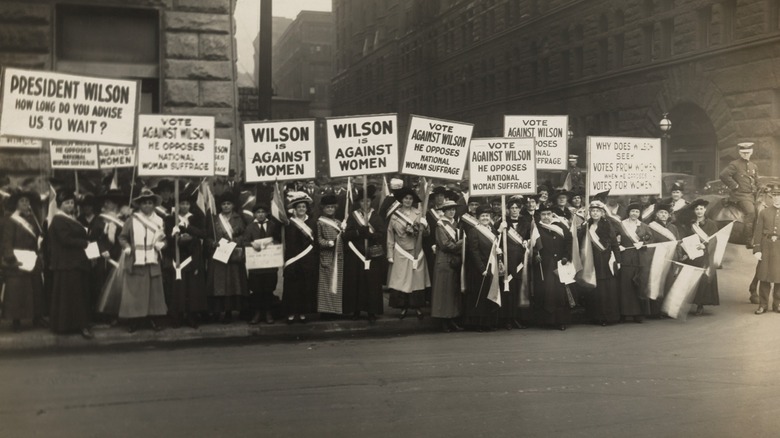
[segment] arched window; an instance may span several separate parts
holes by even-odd
[[[601,14],[599,21],[599,29],[598,52],[598,66],[599,72],[606,72],[609,67],[609,48],[607,32],[608,32],[608,20],[606,14]]]
[[[624,33],[622,28],[625,23],[624,13],[621,9],[617,9],[614,14],[615,27],[618,29],[614,36],[615,64],[615,68],[622,68],[624,61]]]

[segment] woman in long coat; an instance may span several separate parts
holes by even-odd
[[[244,301],[248,294],[247,278],[243,254],[243,236],[245,227],[244,220],[240,212],[235,211],[237,201],[233,193],[226,191],[218,198],[218,205],[221,210],[220,214],[213,216],[211,222],[212,230],[206,234],[205,244],[210,257],[208,270],[207,287],[211,310],[219,314],[219,321],[226,324],[232,321],[232,311],[243,311]],[[213,254],[222,239],[237,244],[226,264],[213,259]]]
[[[702,276],[699,282],[696,293],[693,300],[693,304],[697,304],[696,315],[702,315],[704,305],[719,305],[719,293],[717,275],[717,271],[711,267],[712,259],[710,248],[715,246],[708,244],[710,236],[718,232],[717,224],[713,221],[705,217],[706,209],[709,202],[702,199],[697,199],[683,208],[692,209],[695,217],[690,223],[687,219],[685,223],[679,223],[681,230],[681,237],[686,237],[695,234],[699,237],[700,243],[699,248],[703,250],[704,254],[692,260],[690,259],[685,260],[686,264],[706,269],[708,274]],[[679,214],[677,219],[681,219],[685,215]]]
[[[89,239],[97,243],[101,256],[95,263],[93,283],[96,287],[97,297],[99,297],[120,257],[122,252],[122,248],[119,237],[125,222],[119,215],[119,207],[127,203],[127,196],[117,189],[113,189],[101,196],[99,202],[102,206],[100,214],[92,221],[89,232]],[[99,313],[103,313],[114,318],[118,315],[119,295],[116,300],[110,300],[100,303],[100,307],[95,310]],[[98,303],[98,298],[93,304]]]
[[[162,329],[156,322],[154,318],[166,315],[167,311],[162,279],[161,252],[165,245],[165,237],[163,220],[153,212],[160,203],[160,197],[145,187],[133,202],[139,208],[125,223],[119,237],[126,259],[125,273],[122,286],[122,296],[119,309],[119,317],[129,320],[128,331],[132,333],[138,328],[142,319],[147,318],[155,331]]]
[[[415,309],[418,318],[424,317],[420,308],[425,305],[425,289],[431,285],[428,273],[428,267],[422,247],[422,235],[428,232],[427,222],[421,216],[421,212],[412,206],[420,201],[416,194],[410,188],[400,188],[394,194],[396,199],[400,200],[401,206],[393,212],[387,231],[387,256],[390,266],[388,276],[388,288],[392,290],[391,303],[394,307],[402,309],[400,319],[405,318],[409,308]]]
[[[323,313],[340,314],[344,313],[342,304],[343,298],[344,244],[342,236],[342,229],[341,222],[335,219],[335,213],[337,206],[336,195],[326,195],[321,198],[321,216],[317,219],[316,228],[316,234],[319,257],[319,276],[317,296],[317,311]]]
[[[51,329],[56,333],[80,332],[84,338],[90,339],[94,337],[90,329],[89,304],[89,280],[90,264],[85,251],[89,243],[87,231],[75,217],[75,195],[72,191],[61,190],[57,195],[58,212],[52,218],[49,228],[50,269],[52,270],[52,292],[50,318]]]
[[[14,211],[4,225],[2,235],[2,259],[5,272],[5,293],[3,301],[3,317],[12,320],[12,327],[14,331],[20,331],[22,319],[31,320],[37,324],[44,324],[42,320],[44,300],[43,296],[42,271],[42,264],[40,247],[41,231],[39,223],[35,216],[32,207],[40,198],[37,193],[18,190],[12,194],[8,201],[9,209]],[[36,254],[35,266],[28,270],[19,269],[21,264],[14,253],[15,250],[27,251]]]
[[[566,264],[570,262],[571,258],[573,236],[567,226],[559,222],[552,223],[554,210],[543,204],[538,209],[540,219],[538,227],[539,239],[535,249],[536,259],[540,265],[540,270],[535,269],[533,277],[537,310],[537,322],[541,324],[555,327],[563,331],[571,320],[571,307],[568,286],[560,282],[557,272],[559,263]]]
[[[641,323],[647,307],[646,301],[647,297],[644,293],[648,279],[650,265],[652,258],[645,245],[653,242],[653,235],[648,226],[641,221],[642,206],[638,203],[632,203],[627,208],[628,217],[622,221],[618,231],[620,235],[620,244],[623,249],[620,273],[620,310],[621,320],[631,316],[636,323]]]
[[[659,202],[654,206],[655,219],[648,224],[648,226],[652,234],[652,239],[654,243],[677,241],[680,237],[679,230],[671,221],[671,205]],[[658,318],[662,317],[661,307],[666,293],[670,288],[674,280],[674,276],[668,275],[663,279],[657,279],[664,284],[662,294],[656,299],[649,300],[648,311],[648,315],[653,318]],[[672,255],[674,261],[680,260],[682,256],[682,251],[679,245]]]
[[[345,244],[343,314],[350,314],[355,318],[359,318],[361,312],[367,312],[369,323],[373,323],[378,315],[383,313],[383,296],[382,285],[386,278],[386,270],[383,262],[385,237],[383,221],[378,213],[369,206],[374,196],[372,186],[368,186],[368,196],[364,198],[362,190],[359,190],[355,200],[360,206],[348,216],[344,237]]]
[[[513,328],[526,328],[525,322],[530,320],[530,296],[521,299],[521,293],[525,293],[522,282],[524,265],[526,240],[530,232],[530,222],[521,218],[522,197],[512,197],[507,204],[508,213],[504,220],[497,223],[498,229],[506,227],[507,271],[503,282],[509,281],[508,292],[503,284],[501,290],[501,306],[498,311],[499,325],[509,330]],[[522,300],[526,301],[521,309],[520,305]],[[506,225],[502,225],[505,221]]]
[[[202,239],[206,238],[205,219],[201,212],[191,210],[196,200],[196,196],[193,192],[182,195],[179,201],[179,223],[175,223],[176,218],[175,214],[169,216],[164,220],[167,239],[166,252],[170,264],[165,267],[166,273],[170,278],[171,283],[170,300],[168,304],[169,312],[174,319],[174,324],[179,325],[183,321],[195,329],[199,325],[198,314],[208,310],[205,269],[203,255]],[[175,248],[179,244],[180,280],[176,274],[176,257]]]
[[[603,326],[620,321],[620,314],[618,272],[614,263],[621,263],[621,256],[617,239],[617,234],[612,226],[605,217],[607,207],[600,201],[592,201],[589,207],[590,218],[583,228],[585,235],[581,241],[583,245],[591,244],[596,281],[596,287],[591,292],[590,313],[593,321]]]
[[[436,248],[437,248],[433,273],[434,278],[432,292],[431,317],[442,319],[442,328],[445,332],[462,329],[453,320],[461,315],[462,299],[460,291],[460,268],[462,261],[461,257],[463,241],[460,231],[454,219],[458,205],[454,200],[448,200],[438,207],[443,214],[436,227]]]
[[[284,227],[285,241],[284,255],[285,259],[284,272],[284,288],[282,300],[288,315],[287,324],[293,323],[296,318],[301,322],[307,322],[306,314],[315,312],[317,307],[317,294],[319,258],[315,247],[314,220],[308,213],[309,205],[313,202],[304,192],[289,192],[288,197],[288,207],[294,210],[289,223]]]
[[[492,265],[500,262],[495,258],[496,248],[496,237],[491,225],[492,215],[492,210],[490,206],[481,206],[477,211],[479,224],[468,231],[466,238],[466,256],[464,262],[466,266],[466,277],[467,287],[464,299],[463,321],[466,326],[478,331],[495,330],[498,306],[495,302],[489,299],[490,294],[499,294],[498,280],[492,272],[499,267]]]

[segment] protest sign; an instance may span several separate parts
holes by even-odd
[[[375,115],[344,117],[327,119],[329,164],[331,177],[344,177],[398,172],[398,155],[397,114],[385,114]]]
[[[99,167],[102,169],[135,167],[136,163],[136,149],[131,146],[121,146],[99,145],[98,151],[99,153]]]
[[[473,129],[473,124],[457,122],[412,115],[410,123],[409,132],[401,172],[405,174],[449,180],[462,180],[469,145]]]
[[[230,167],[230,157],[231,143],[230,139],[215,139],[215,146],[214,169],[214,174],[218,176],[228,176]]]
[[[17,137],[12,137],[0,136],[0,148],[7,148],[30,149],[42,149],[42,141],[33,139]]]
[[[316,173],[315,148],[315,120],[288,120],[286,121],[249,123],[244,124],[245,151],[245,173],[247,182],[263,182],[280,180],[305,179],[314,178]]]
[[[139,115],[138,150],[138,176],[198,177],[214,175],[214,138],[215,118],[207,116],[158,115]]]
[[[471,196],[530,194],[536,193],[536,158],[533,138],[476,138],[471,140],[469,155],[469,191]]]
[[[523,137],[530,137],[535,138],[537,170],[567,170],[568,144],[568,116],[505,115],[504,130],[505,136],[510,138]]]
[[[245,255],[246,263],[246,270],[276,268],[284,265],[283,248],[283,244],[274,244],[272,243],[267,245],[260,251],[254,250],[251,246],[247,246]]]
[[[589,195],[609,190],[611,195],[660,195],[662,190],[661,141],[657,138],[603,137],[587,137],[587,186]]]
[[[43,71],[21,70],[7,67],[3,72],[2,95],[2,109],[0,113],[0,135],[58,140],[127,145],[133,145],[136,109],[138,104],[138,82],[125,80],[96,78]]]
[[[74,142],[62,142],[52,141],[50,147],[51,169],[95,170],[99,168],[98,151],[98,144],[89,144]]]

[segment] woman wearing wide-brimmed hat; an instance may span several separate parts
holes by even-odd
[[[693,260],[687,259],[684,263],[709,270],[707,275],[703,275],[700,281],[692,303],[697,305],[696,315],[701,315],[705,305],[719,305],[719,293],[716,269],[710,267],[712,243],[709,243],[710,237],[718,232],[718,226],[714,221],[705,217],[706,210],[709,202],[703,199],[697,199],[683,208],[692,210],[693,218],[686,220],[685,223],[678,222],[682,238],[696,234],[700,240],[699,248],[705,253]],[[687,216],[683,214],[678,214],[678,220]]]
[[[117,189],[112,189],[98,197],[96,203],[99,208],[99,214],[94,218],[89,228],[89,240],[97,243],[101,256],[95,263],[93,270],[93,284],[92,293],[94,298],[90,301],[93,305],[98,303],[98,298],[102,289],[109,277],[115,263],[117,263],[122,253],[122,248],[119,237],[123,228],[125,220],[119,214],[119,208],[128,202],[127,195]],[[110,309],[97,309],[98,312],[108,312],[112,317],[117,317],[118,307]]]
[[[589,305],[592,321],[603,326],[618,322],[620,318],[618,271],[621,258],[616,231],[606,217],[606,205],[598,200],[590,202],[589,209],[590,218],[582,229],[583,235],[580,241],[582,245],[591,245],[585,250],[592,253],[592,257],[595,274],[596,284],[595,289],[590,292],[591,298]]]
[[[244,263],[243,240],[245,225],[242,215],[237,209],[238,201],[234,193],[225,190],[216,200],[220,213],[212,217],[211,223],[212,227],[211,231],[207,232],[205,243],[207,250],[207,254],[211,257],[222,239],[229,243],[233,242],[237,244],[226,264],[212,258],[209,262],[208,277],[207,283],[211,310],[219,314],[219,321],[226,324],[232,321],[232,311],[240,311],[244,309],[248,295],[247,275]]]
[[[641,216],[643,209],[641,202],[631,202],[627,208],[627,218],[623,220],[617,230],[620,236],[620,243],[622,251],[622,260],[619,278],[620,283],[619,296],[621,320],[632,317],[635,322],[641,323],[648,307],[647,286],[652,258],[652,252],[645,246],[653,242],[653,235],[648,225],[641,221]]]
[[[80,332],[82,336],[88,339],[94,338],[90,328],[90,315],[88,302],[90,281],[89,277],[91,265],[85,251],[89,243],[87,231],[75,217],[75,194],[71,191],[61,189],[57,194],[56,200],[59,211],[53,216],[48,230],[50,257],[49,267],[52,271],[51,303],[50,322],[52,330],[56,333]]]
[[[321,198],[320,210],[321,214],[316,223],[316,236],[319,253],[319,276],[317,298],[317,311],[321,313],[343,314],[342,304],[344,276],[344,251],[345,245],[343,239],[341,222],[335,219],[335,213],[338,203],[335,195],[326,195]]]
[[[165,238],[163,220],[153,212],[162,199],[147,188],[143,188],[138,196],[132,200],[137,209],[125,223],[120,234],[120,242],[126,257],[125,274],[123,279],[122,296],[119,311],[120,318],[129,320],[128,332],[135,332],[143,318],[148,318],[153,329],[160,330],[155,318],[166,315],[167,311],[163,287],[161,263],[162,259],[161,252],[165,245]]]
[[[18,190],[12,193],[7,203],[8,210],[13,212],[4,225],[2,236],[2,263],[5,280],[5,293],[3,301],[3,317],[12,320],[13,331],[19,331],[21,326],[21,320],[31,320],[42,325],[43,308],[44,304],[42,278],[41,280],[42,264],[40,247],[42,230],[32,208],[41,200],[37,192]],[[33,267],[22,269],[20,260],[15,256],[22,250],[28,254],[36,254],[37,258]]]
[[[284,268],[284,278],[283,305],[287,313],[287,324],[293,323],[297,319],[301,322],[306,322],[308,313],[316,312],[317,306],[317,293],[319,260],[314,229],[314,218],[307,213],[312,200],[306,193],[294,191],[287,194],[287,205],[293,212],[284,228],[285,245],[284,252],[285,261]]]
[[[462,329],[453,320],[461,315],[462,303],[460,276],[464,238],[455,221],[455,216],[458,205],[454,199],[447,199],[437,207],[442,213],[436,228],[436,238],[435,242],[437,250],[433,267],[433,279],[431,306],[431,316],[441,319],[442,329],[447,332]]]

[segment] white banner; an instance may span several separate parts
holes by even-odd
[[[51,169],[91,170],[99,169],[98,150],[98,144],[89,144],[74,142],[62,142],[52,141],[50,147]]]
[[[286,120],[288,121],[244,123],[245,155],[245,168],[246,182],[264,182],[281,180],[312,179],[316,177],[315,144],[315,120]]]
[[[449,180],[462,180],[469,144],[473,130],[473,124],[450,121],[412,115],[411,119],[402,168],[401,172],[405,174]]]
[[[470,196],[477,196],[527,194],[535,194],[537,189],[536,170],[536,158],[533,138],[476,138],[471,140],[469,155],[469,176]]]
[[[82,142],[133,145],[136,109],[138,102],[138,82],[125,80],[96,78],[49,72],[6,68],[3,73],[2,94],[2,108],[0,112],[0,135]]]
[[[330,177],[341,177],[388,173],[394,173],[398,171],[398,155],[397,114],[387,114],[385,115],[376,115],[332,118],[327,120],[327,131],[330,172]]]
[[[216,139],[215,142],[214,170],[214,174],[218,176],[229,176],[230,164],[231,139]]]
[[[524,137],[530,137],[535,138],[537,166],[537,170],[566,170],[568,153],[568,116],[564,115],[543,116],[521,115],[506,115],[504,122],[504,135],[509,138]]]
[[[214,176],[214,150],[215,118],[207,116],[160,115],[139,115],[138,150],[138,176],[195,177]]]
[[[121,146],[99,145],[98,151],[99,153],[99,166],[101,169],[116,168],[121,168],[136,167],[136,148],[132,146]]]
[[[283,251],[283,244],[269,244],[260,251],[256,251],[251,247],[246,247],[246,270],[260,269],[277,268],[283,266],[284,262]]]
[[[0,148],[7,148],[30,149],[38,149],[42,148],[42,141],[33,139],[17,137],[12,137],[0,136]]]
[[[605,137],[587,137],[587,185],[588,195],[610,190],[610,196],[631,195],[661,195],[662,188],[661,141],[657,138]]]

